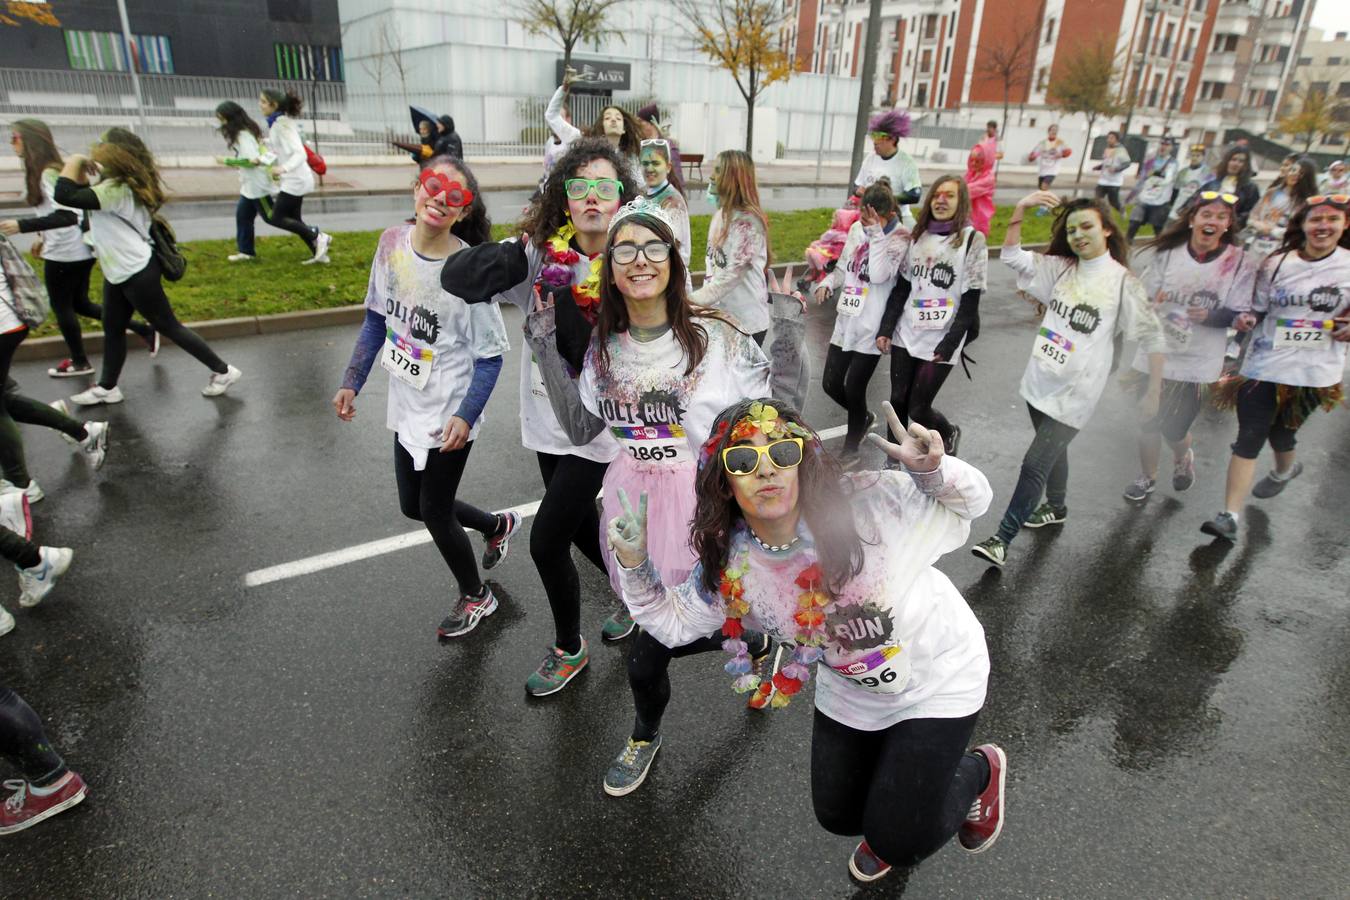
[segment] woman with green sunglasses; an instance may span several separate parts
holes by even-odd
[[[818,822],[831,833],[863,837],[849,858],[849,871],[860,881],[877,881],[894,865],[913,866],[957,836],[967,852],[987,851],[1001,833],[1007,764],[1005,752],[992,743],[968,749],[985,696],[990,663],[981,626],[952,582],[933,566],[939,557],[962,546],[971,520],[987,510],[993,494],[985,477],[969,464],[945,454],[941,435],[914,423],[906,430],[888,404],[883,405],[898,446],[874,434],[869,436],[903,471],[845,473],[798,413],[770,399],[740,401],[721,412],[700,452],[693,540],[700,564],[682,585],[663,580],[649,556],[646,497],[620,497],[623,513],[610,520],[608,538],[618,561],[623,598],[647,635],[677,648],[720,628],[734,688],[779,709],[801,691],[815,667],[817,682],[811,754],[812,800]],[[752,627],[793,648],[791,661],[767,682],[753,672],[744,635]],[[638,696],[639,711],[660,699]]]

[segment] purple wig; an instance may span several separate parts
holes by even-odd
[[[636,118],[649,123],[655,124],[658,114],[658,105],[654,102],[644,106],[636,112]]]
[[[869,121],[869,131],[886,133],[897,139],[905,137],[910,133],[911,121],[907,113],[898,109],[894,109],[873,115]]]

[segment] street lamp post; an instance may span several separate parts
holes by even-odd
[[[117,0],[119,14],[124,41],[128,67],[138,108],[138,114],[142,137],[148,136],[148,130],[142,93],[137,70],[137,64],[133,41],[126,8],[125,0]]]
[[[881,0],[870,0],[869,14],[864,39],[864,56],[851,161],[850,175],[859,169],[864,152],[867,133],[867,125],[871,112],[873,96],[875,88],[874,81],[881,22]]]
[[[827,52],[825,61],[826,77],[824,100],[822,108],[822,121],[816,162],[815,177],[816,184],[820,182],[824,150],[827,142],[827,129],[831,137],[833,129],[829,128],[830,122],[830,95],[834,72]],[[836,56],[837,60],[842,49],[845,20],[843,16],[841,6],[839,21],[837,27]]]
[[[1152,23],[1160,8],[1160,0],[1150,0],[1145,12],[1143,35],[1134,74],[1130,88],[1129,104],[1127,110],[1127,115],[1122,129],[1123,137],[1128,135],[1137,97],[1142,87],[1140,81],[1145,63]]]

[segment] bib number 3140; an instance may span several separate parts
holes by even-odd
[[[868,289],[868,285],[851,283],[845,285],[837,304],[837,311],[839,315],[850,317],[856,317],[860,315],[866,298]]]

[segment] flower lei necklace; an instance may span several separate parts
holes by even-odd
[[[603,253],[590,260],[588,276],[579,283],[574,282],[574,268],[582,256],[570,246],[577,230],[571,221],[567,221],[545,244],[546,263],[541,272],[541,281],[552,288],[571,287],[571,293],[578,308],[590,323],[594,324],[598,316],[601,272],[603,265]]]

